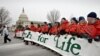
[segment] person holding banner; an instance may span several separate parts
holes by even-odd
[[[36,32],[40,32],[39,33],[41,32],[41,28],[39,24],[38,24]]]
[[[84,34],[86,33],[85,28],[87,24],[87,23],[84,17],[82,16],[80,16],[79,19],[79,23],[77,25],[77,36],[80,38],[84,38],[83,35]]]
[[[66,33],[65,29],[68,28],[68,24],[69,24],[68,20],[65,19],[67,18],[62,18],[61,20],[60,29],[60,33],[61,35],[66,34]]]
[[[59,22],[55,22],[55,26],[54,24],[50,30],[49,29],[49,34],[52,35],[58,35],[59,33],[59,29],[60,23]]]
[[[91,43],[92,43],[92,39],[94,39],[96,41],[100,41],[100,20],[97,20],[97,14],[94,12],[90,12],[87,16],[88,26],[90,27],[86,27],[89,29],[87,31],[90,36],[91,37],[87,40]]]
[[[53,26],[52,23],[49,23],[48,26],[48,34],[50,34],[50,32],[49,32]]]
[[[75,17],[71,18],[70,22],[71,21],[69,25],[68,24],[68,29],[67,27],[65,31],[69,33],[68,34],[74,35],[78,35],[76,33],[77,28],[77,24],[78,22],[76,18]]]
[[[36,31],[36,27],[34,25],[32,21],[30,26],[31,27],[29,27],[31,31]]]
[[[100,41],[100,19],[98,17],[96,21],[94,24],[94,25],[97,30],[97,36],[99,38],[94,40],[99,41]]]
[[[47,34],[48,32],[49,27],[48,26],[47,22],[44,22],[44,24],[41,28],[41,32],[44,34]]]

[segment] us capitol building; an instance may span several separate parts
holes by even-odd
[[[12,24],[11,31],[15,31],[15,30],[18,25],[22,25],[24,28],[27,24],[29,26],[31,22],[33,22],[36,27],[39,23],[39,25],[43,25],[43,22],[38,21],[29,21],[29,20],[26,14],[25,15],[25,11],[23,7],[22,12],[19,16],[18,18],[20,19],[17,20],[15,25],[13,25]]]
[[[23,7],[22,12],[19,17],[18,21],[16,22],[16,26],[21,25],[25,27],[25,26],[30,24],[30,20],[29,22],[27,15],[26,16],[25,11]]]

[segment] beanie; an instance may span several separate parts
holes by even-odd
[[[82,16],[80,16],[79,19],[79,21],[84,20],[86,19]]]
[[[90,12],[87,16],[87,17],[96,18],[97,18],[97,14],[94,12]]]
[[[78,23],[77,19],[74,17],[70,19],[73,20],[77,23]]]

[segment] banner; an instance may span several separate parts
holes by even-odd
[[[68,34],[64,35],[60,35],[59,37],[55,35],[49,35],[36,32],[34,32],[26,30],[23,35],[24,39],[28,41],[32,41],[39,44],[51,49],[55,51],[64,56],[100,56],[100,42],[96,42],[94,40],[93,43],[87,43],[89,42],[85,39],[77,38],[76,36],[66,35]]]

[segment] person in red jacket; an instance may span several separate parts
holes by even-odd
[[[61,20],[60,29],[60,33],[61,35],[66,34],[66,30],[65,32],[66,28],[68,28],[68,24],[69,24],[68,20],[65,19],[67,18],[62,18]]]
[[[77,36],[81,38],[83,38],[83,36],[82,35],[87,33],[85,32],[87,31],[85,31],[87,23],[84,17],[82,16],[80,16],[79,19],[79,23],[77,25]]]
[[[47,22],[44,22],[44,24],[41,29],[41,31],[43,34],[47,34],[48,32],[49,27],[48,26]]]
[[[38,24],[36,32],[41,32],[41,26]]]
[[[50,31],[49,29],[49,34],[52,35],[58,35],[59,33],[59,29],[60,23],[59,22],[55,22],[55,25],[51,27]]]
[[[97,21],[93,24],[94,26],[97,30],[97,36],[100,36],[100,20],[95,20]]]
[[[53,25],[51,24],[53,23],[49,23],[48,25],[49,29],[48,30],[48,35],[49,33],[49,32],[51,29]]]
[[[91,30],[89,32],[89,37],[88,41],[91,43],[92,43],[92,39],[94,39],[96,41],[100,41],[100,20],[97,19],[97,14],[94,12],[90,12],[87,16],[88,26],[89,26]]]
[[[74,16],[71,20],[71,22],[68,26],[68,28],[66,28],[66,32],[67,32],[72,35],[76,35],[77,33],[76,32],[77,28],[77,24],[78,22],[76,18]]]
[[[34,25],[32,21],[31,24],[29,28],[30,28],[30,30],[35,32],[36,31],[36,27]]]

